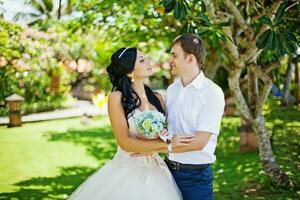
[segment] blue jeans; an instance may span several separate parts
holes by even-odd
[[[214,199],[213,192],[213,177],[211,165],[209,165],[209,167],[199,170],[174,170],[170,168],[170,170],[182,194],[184,200],[212,200]]]

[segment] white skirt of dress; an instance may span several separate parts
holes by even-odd
[[[141,156],[133,157],[131,154],[124,151],[119,147],[117,152],[113,159],[107,163],[93,174],[75,190],[75,192],[67,199],[72,200],[181,200],[182,198],[181,194],[171,174],[166,165],[159,155],[157,154],[150,156]]]

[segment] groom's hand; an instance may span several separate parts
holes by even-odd
[[[172,147],[173,149],[176,148],[184,146],[188,146],[190,142],[191,143],[193,141],[195,136],[193,135],[185,135],[175,134],[172,138]]]

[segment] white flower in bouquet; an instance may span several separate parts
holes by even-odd
[[[134,121],[136,128],[140,133],[143,137],[150,139],[156,138],[161,131],[167,127],[166,119],[164,115],[161,113],[157,111],[149,111],[147,110],[140,113],[135,117]]]

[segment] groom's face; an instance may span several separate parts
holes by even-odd
[[[184,66],[186,66],[186,57],[182,48],[180,44],[178,43],[176,44],[174,44],[171,50],[171,59],[170,57],[169,61],[171,68],[171,74],[175,76],[177,75],[179,76],[183,73],[184,69]]]

